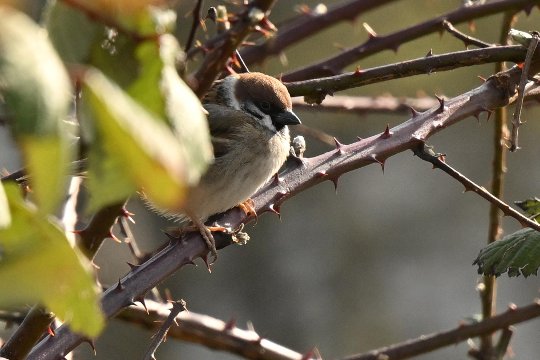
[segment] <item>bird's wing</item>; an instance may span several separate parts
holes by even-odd
[[[208,111],[208,121],[215,158],[218,158],[226,154],[234,143],[238,141],[239,131],[241,127],[246,125],[246,116],[250,116],[239,110],[232,109],[228,107],[216,104],[204,104],[205,109]]]

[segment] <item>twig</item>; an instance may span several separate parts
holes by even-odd
[[[353,0],[332,6],[326,13],[318,14],[308,14],[302,13],[279,27],[279,31],[276,36],[261,44],[242,49],[241,53],[243,57],[248,64],[259,63],[268,57],[274,55],[281,53],[287,47],[319,32],[339,22],[346,21],[352,21],[361,14],[395,0]]]
[[[384,36],[370,37],[366,42],[359,46],[345,51],[336,56],[291,72],[286,74],[282,77],[283,81],[289,82],[324,76],[329,76],[337,74],[346,66],[383,50],[397,50],[399,46],[407,42],[428,34],[442,30],[442,21],[447,20],[454,24],[465,22],[485,16],[511,10],[518,10],[531,7],[540,2],[539,0],[500,0],[498,1],[491,1],[481,5],[460,8],[435,18],[399,31]]]
[[[443,27],[451,34],[455,37],[464,42],[466,46],[472,45],[476,46],[480,48],[484,48],[494,46],[494,45],[468,35],[461,32],[452,25],[452,23],[447,20],[443,20]]]
[[[434,55],[398,63],[350,72],[335,76],[285,83],[291,96],[306,96],[318,99],[328,94],[332,94],[337,91],[363,86],[374,83],[421,74],[428,74],[438,71],[449,70],[466,66],[505,61],[522,62],[526,55],[526,49],[522,46],[517,45],[513,46],[506,46],[467,50],[439,55]]]
[[[461,183],[465,187],[465,191],[472,191],[479,195],[499,208],[506,216],[510,216],[518,221],[522,226],[531,228],[540,231],[540,224],[530,219],[511,207],[510,206],[493,195],[484,188],[478,185],[450,166],[443,160],[444,156],[440,154],[436,154],[424,144],[420,144],[414,151],[415,155],[424,160],[431,163],[434,167],[443,171]]]
[[[508,348],[512,337],[514,332],[512,326],[503,329],[500,336],[499,340],[495,349],[495,360],[503,360],[508,351]]]
[[[206,56],[199,68],[191,77],[191,82],[195,93],[201,98],[210,87],[224,67],[227,60],[234,52],[257,24],[266,17],[275,0],[254,0],[249,3],[237,22],[226,32],[217,36],[214,44],[210,51]]]
[[[155,353],[157,349],[165,339],[169,330],[173,325],[173,324],[177,324],[177,320],[178,314],[184,311],[187,311],[186,306],[186,302],[183,300],[172,302],[172,309],[170,309],[170,312],[159,328],[158,332],[154,335],[151,343],[148,350],[142,360],[155,360]]]
[[[406,114],[410,114],[412,108],[420,112],[425,111],[438,105],[438,100],[433,97],[425,97],[413,98],[397,97],[386,95],[373,97],[365,96],[337,96],[327,97],[322,104],[316,105],[306,104],[301,98],[293,98],[292,102],[295,110],[321,112],[341,112],[362,114],[371,113],[391,113],[395,114],[399,113]]]
[[[518,98],[516,102],[516,108],[513,116],[512,125],[510,144],[510,151],[515,151],[519,148],[518,143],[518,130],[520,125],[522,124],[521,119],[521,113],[523,104],[524,94],[525,87],[529,79],[530,69],[531,63],[539,42],[540,40],[540,33],[534,32],[531,39],[529,46],[527,50],[526,58],[523,67],[522,74],[519,86],[518,94]]]
[[[194,40],[196,31],[198,28],[201,22],[201,14],[200,14],[203,1],[204,0],[197,0],[197,2],[193,10],[193,20],[189,35],[187,40],[186,43],[184,51],[188,52],[192,45]]]
[[[505,138],[507,135],[508,112],[507,107],[503,107],[496,110],[495,114],[494,127],[493,147],[494,151],[492,166],[492,170],[491,193],[496,197],[503,200],[504,179],[507,153],[506,154]],[[486,319],[496,314],[496,280],[494,276],[482,276],[482,282],[478,287],[482,311],[482,318]],[[499,240],[503,231],[501,226],[502,220],[502,213],[495,204],[490,203],[488,236],[487,239],[488,244],[495,241]],[[508,33],[515,18],[514,12],[507,12],[504,16],[502,23],[499,42],[505,46],[508,42]],[[486,354],[492,352],[493,344],[493,339],[492,334],[486,334],[480,338],[480,352]],[[504,62],[496,64],[495,71],[496,73],[507,70]]]
[[[224,322],[206,315],[190,312],[181,312],[176,318],[178,325],[170,328],[167,337],[179,340],[183,340],[203,345],[212,349],[230,352],[248,359],[267,360],[311,360],[311,357],[305,357],[301,354],[263,338],[253,329],[244,330],[239,328],[231,322]],[[153,301],[147,301],[146,305],[149,313],[140,305],[130,307],[118,315],[118,319],[152,330],[156,329],[160,326],[159,322],[163,321],[168,317],[169,307],[164,304]]]
[[[54,317],[52,313],[48,312],[43,308],[41,306],[35,305],[27,314],[22,322],[17,329],[3,345],[0,349],[0,358],[3,358],[13,360],[21,360],[25,359],[33,347],[46,332],[50,325],[52,324]]]
[[[284,201],[309,188],[325,181],[337,182],[339,177],[343,174],[371,164],[382,164],[389,157],[406,150],[415,148],[429,137],[445,128],[480,112],[504,106],[510,101],[519,80],[520,71],[513,69],[491,77],[481,86],[461,95],[443,102],[436,108],[415,116],[394,128],[347,145],[336,142],[336,149],[315,157],[293,160],[279,178],[266,185],[253,196],[256,211],[260,214],[264,212],[277,212]],[[110,318],[142,296],[180,268],[207,254],[209,250],[198,232],[187,233],[178,241],[173,241],[160,252],[140,266],[136,267],[120,280],[118,286],[107,289],[102,296],[101,306],[106,317]],[[28,360],[52,360],[57,358],[59,354],[67,354],[84,340],[81,336],[70,331],[67,325],[58,328],[55,337],[48,337],[37,345],[29,356]],[[242,210],[235,208],[212,219],[223,225],[227,225],[234,229],[251,220]],[[233,243],[230,235],[216,233],[214,236],[218,250]]]
[[[510,308],[505,312],[491,318],[476,323],[465,325],[461,325],[454,329],[444,332],[437,333],[429,335],[424,335],[416,339],[397,344],[371,351],[367,353],[347,357],[342,360],[370,360],[389,359],[396,360],[403,359],[422,354],[475,337],[509,327],[510,325],[526,321],[540,316],[540,300],[536,299],[532,304],[519,308]]]

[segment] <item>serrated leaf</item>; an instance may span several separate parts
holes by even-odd
[[[158,206],[177,210],[181,208],[186,188],[186,161],[183,147],[166,124],[153,116],[121,89],[96,70],[88,70],[83,80],[83,107],[84,111],[83,134],[90,146],[89,161],[89,187],[93,197],[91,201],[93,209],[112,203],[110,193],[117,198],[129,196],[134,189],[142,188],[147,196]],[[106,189],[111,185],[114,190]]]
[[[0,246],[2,250],[0,261],[0,307],[18,307],[36,303],[42,303],[61,320],[67,322],[74,331],[83,333],[90,337],[96,337],[103,328],[104,320],[100,308],[98,290],[91,274],[90,264],[72,248],[61,229],[44,215],[31,207],[23,200],[17,185],[8,183],[5,187],[12,217],[11,225],[7,228],[0,230]]]
[[[45,11],[45,25],[52,43],[60,56],[64,62],[73,63],[84,63],[89,57],[91,50],[95,43],[99,44],[104,36],[105,28],[101,23],[91,20],[88,15],[62,1],[51,0],[47,3],[47,7]]]
[[[515,201],[514,203],[527,214],[531,218],[537,221],[537,222],[540,221],[540,199],[536,198],[527,199],[523,201]]]
[[[533,274],[536,275],[540,266],[540,232],[529,228],[525,228],[506,236],[501,240],[493,243],[482,249],[473,264],[478,265],[478,273],[486,275],[492,275],[499,276],[507,271],[510,277],[522,275],[526,277]]]
[[[66,173],[70,157],[70,150],[67,143],[67,132],[64,127],[64,120],[67,116],[71,101],[71,89],[69,79],[63,65],[48,40],[44,31],[24,14],[0,6],[0,70],[0,95],[4,98],[12,132],[21,148],[31,179],[33,194],[40,208],[45,212],[53,212],[62,196]]]

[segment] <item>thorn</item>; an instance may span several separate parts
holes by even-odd
[[[356,68],[353,74],[354,76],[358,76],[362,75],[363,71],[361,70],[360,66],[356,66]]]
[[[365,21],[362,25],[368,34],[369,38],[369,40],[376,38],[378,36],[377,34],[371,26],[366,22]]]
[[[134,302],[139,302],[144,308],[147,314],[149,314],[148,308],[147,308],[145,300],[144,295],[140,295],[134,299]]]
[[[56,334],[54,330],[51,326],[48,326],[47,331],[48,334],[52,337],[56,336]]]
[[[380,138],[382,139],[386,139],[390,138],[393,134],[390,130],[389,128],[389,124],[387,124],[385,130],[381,135]]]
[[[273,180],[274,184],[276,185],[282,182],[282,178],[280,178],[278,173],[277,171],[274,175]]]
[[[127,219],[134,224],[135,224],[133,217],[135,214],[129,211],[124,207],[122,207],[121,210],[121,216],[125,217]]]
[[[356,137],[358,141],[362,141],[364,139],[359,136],[358,136]],[[540,100],[539,99],[539,101],[540,101]]]
[[[432,57],[433,55],[433,51],[431,48],[425,56],[426,57]]]
[[[435,96],[439,102],[439,109],[438,107],[437,112],[444,112],[445,108],[445,102],[444,98],[440,97],[436,95]]]
[[[340,143],[337,139],[336,137],[333,138],[334,140],[337,152],[338,152],[341,156],[344,152],[343,148],[344,144]]]
[[[487,117],[486,121],[489,121],[491,116],[493,112],[494,111],[487,108],[483,108],[483,110],[487,112]]]
[[[480,122],[480,113],[476,113],[472,115],[476,118],[476,119],[479,124]]]
[[[130,268],[132,272],[134,270],[135,270],[140,267],[140,265],[129,263],[131,262],[126,262]]]
[[[326,171],[319,171],[315,173],[315,177],[320,178],[325,177],[329,174],[326,173]]]
[[[517,310],[517,305],[513,303],[509,303],[508,306],[508,311],[513,311]]]
[[[268,207],[270,211],[278,215],[279,219],[281,219],[280,209],[279,205],[271,204]]]
[[[203,256],[201,256],[202,259],[205,264],[206,267],[209,273],[211,274],[211,266],[209,262],[208,255],[208,253],[207,253]]]
[[[336,194],[337,193],[337,189],[338,185],[339,177],[334,177],[336,178],[330,178],[330,180],[333,184],[335,189]]]
[[[112,230],[109,230],[108,235],[107,233],[107,237],[111,238],[114,241],[118,243],[122,243],[122,241],[115,236],[112,232]]]
[[[385,166],[385,161],[379,161],[381,160],[377,159],[376,154],[372,154],[371,157],[372,158],[374,162],[378,163],[381,167],[384,174]]]
[[[233,318],[231,319],[225,323],[225,325],[223,331],[226,332],[230,331],[236,327],[236,323],[237,323],[236,319]]]
[[[311,348],[307,353],[303,354],[301,360],[309,360],[313,359],[313,358],[315,354],[315,348]]]
[[[95,357],[97,354],[94,340],[93,340],[86,338],[82,341],[88,343],[92,349]]]
[[[121,291],[125,289],[125,286],[121,283],[121,279],[119,277],[117,284],[115,288],[115,290]]]
[[[488,80],[486,78],[480,75],[477,75],[477,79],[478,77],[482,82],[486,82]]]
[[[420,113],[415,109],[413,107],[409,107],[410,109],[412,118],[413,118],[417,117]]]

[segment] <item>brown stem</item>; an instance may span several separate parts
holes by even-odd
[[[308,96],[316,100],[334,92],[367,85],[369,84],[421,74],[428,74],[438,71],[450,70],[460,67],[505,61],[522,62],[528,50],[522,46],[506,46],[467,50],[439,55],[433,55],[421,58],[383,66],[351,72],[329,77],[285,83],[291,96]]]
[[[496,110],[495,114],[493,143],[494,155],[492,165],[491,193],[496,197],[503,200],[504,176],[506,169],[506,152],[505,139],[507,135],[508,111],[505,106]],[[482,311],[482,318],[486,319],[496,314],[496,280],[494,276],[482,276],[482,285],[479,289]],[[503,231],[501,226],[502,220],[502,213],[495,204],[490,204],[488,236],[488,244],[500,239]],[[500,43],[505,45],[508,41],[508,34],[516,15],[512,12],[507,12],[504,17],[501,29]],[[493,346],[493,341],[492,334],[487,334],[480,338],[480,352],[484,354],[488,354],[492,352]],[[496,72],[506,71],[506,65],[502,62],[496,65]]]
[[[309,14],[303,13],[279,27],[279,31],[276,36],[259,45],[249,47],[242,49],[241,54],[244,59],[248,64],[259,63],[270,56],[278,54],[291,45],[322,31],[333,25],[343,21],[352,21],[361,14],[395,0],[352,0],[335,5],[322,14]]]
[[[465,187],[465,191],[472,191],[488,201],[502,211],[506,216],[510,216],[518,221],[522,226],[531,228],[540,231],[540,224],[523,215],[519,212],[508,205],[485,189],[485,188],[478,185],[456,170],[446,163],[443,155],[435,153],[424,144],[420,144],[414,151],[417,156],[423,160],[431,163],[434,167],[439,169],[446,173],[461,183]]]
[[[191,76],[190,82],[196,94],[201,98],[206,93],[223,69],[226,62],[258,23],[267,15],[275,0],[254,0],[249,3],[242,14],[241,13],[237,22],[226,32],[217,36],[216,42],[207,54],[198,70]]]
[[[455,344],[480,335],[493,332],[499,329],[503,329],[513,324],[529,320],[540,316],[540,300],[537,299],[533,304],[519,308],[510,308],[505,312],[491,318],[473,324],[461,325],[454,329],[444,332],[428,335],[424,335],[419,338],[412,340],[371,351],[367,353],[347,357],[343,360],[367,360],[390,359],[395,360],[404,359],[429,352],[446,346]]]
[[[384,36],[371,37],[363,44],[357,47],[349,49],[335,56],[286,74],[282,78],[285,82],[297,81],[324,76],[329,76],[337,74],[346,66],[383,50],[392,50],[397,51],[398,47],[407,42],[428,34],[443,30],[442,24],[444,20],[449,21],[454,24],[462,23],[485,16],[512,10],[530,9],[536,4],[540,3],[540,0],[499,0],[497,1],[491,1],[481,5],[460,8],[430,20]]]
[[[189,35],[188,34],[188,39],[187,39],[184,51],[187,52],[191,47],[193,43],[195,36],[196,31],[198,28],[201,22],[201,14],[200,14],[203,1],[204,0],[197,0],[197,2],[193,10],[193,20]]]
[[[181,313],[176,317],[177,326],[171,327],[167,335],[170,338],[200,344],[212,349],[224,351],[235,354],[247,359],[268,360],[311,360],[311,357],[305,357],[301,354],[272,342],[262,337],[252,329],[244,330],[239,328],[232,322],[224,322],[206,315],[202,315],[190,311]],[[170,305],[147,300],[146,309],[140,305],[130,307],[119,314],[117,318],[132,324],[136,324],[150,330],[155,330],[159,328],[161,323],[168,317]]]
[[[40,306],[36,305],[29,311],[22,322],[14,333],[3,345],[0,349],[0,357],[12,360],[24,360],[30,352],[33,346],[46,334],[47,330],[54,320],[54,317],[52,313],[48,312]]]

